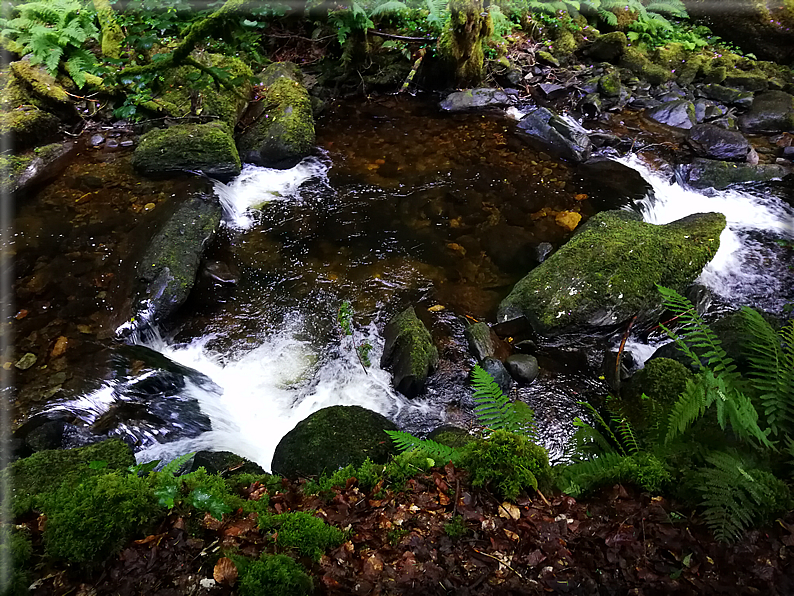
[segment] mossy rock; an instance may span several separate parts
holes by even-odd
[[[133,308],[137,319],[159,323],[175,312],[186,300],[195,282],[202,254],[220,224],[221,209],[216,197],[199,193],[188,197],[154,237],[139,262],[137,272],[139,286],[135,293]]]
[[[693,377],[692,372],[680,362],[667,358],[655,358],[648,361],[643,369],[634,374],[630,380],[624,386],[621,392],[623,398],[631,402],[639,402],[643,394],[662,405],[669,406],[676,402],[685,387],[687,381]]]
[[[398,429],[394,424],[382,415],[358,406],[332,406],[318,411],[297,424],[295,428],[284,436],[275,449],[271,467],[273,472],[291,479],[325,473],[330,474],[348,465],[360,466],[368,456],[374,463],[385,463],[393,452],[393,443],[383,431]]]
[[[269,167],[290,168],[312,152],[315,141],[315,133],[311,102],[308,92],[302,83],[302,77],[298,68],[293,63],[274,63],[269,66],[258,76],[263,87],[260,100],[250,106],[243,119],[245,130],[237,139],[237,146],[243,161]]]
[[[718,213],[695,214],[663,226],[644,223],[634,214],[618,211],[606,211],[593,217],[561,248],[519,282],[498,307],[498,321],[507,321],[524,315],[530,320],[537,331],[544,334],[555,335],[574,329],[619,325],[637,315],[642,319],[649,319],[661,307],[661,297],[656,288],[656,283],[681,291],[697,277],[719,248],[719,236],[725,225],[725,216]]]
[[[21,155],[5,155],[0,157],[0,194],[6,193],[10,194],[23,193],[59,174],[67,164],[69,155],[75,146],[72,142],[65,143],[55,143],[36,148]]]
[[[232,80],[239,80],[234,89],[218,87],[213,79],[193,66],[185,65],[165,71],[161,95],[156,99],[152,108],[159,109],[174,117],[182,117],[191,113],[194,105],[198,105],[197,115],[217,117],[233,130],[245,109],[253,89],[251,81],[253,74],[250,68],[240,58],[210,53],[202,53],[192,56],[204,66],[222,69],[229,73]]]
[[[621,31],[615,31],[600,36],[594,41],[590,47],[585,50],[585,54],[598,61],[615,62],[623,55],[628,45],[628,40],[626,35]]]
[[[428,439],[449,447],[460,448],[464,447],[469,443],[477,439],[470,434],[468,430],[450,425],[444,425],[432,431],[427,437]]]
[[[28,60],[21,60],[10,64],[11,71],[16,78],[22,82],[30,93],[45,102],[51,104],[65,106],[71,106],[71,101],[69,96],[60,84],[59,85],[53,76],[46,72],[44,68],[31,65]]]
[[[713,188],[717,190],[723,190],[734,184],[749,182],[766,182],[771,180],[783,178],[788,171],[782,166],[775,164],[754,165],[709,159],[694,159],[692,163],[678,166],[676,170],[682,181],[686,184],[696,189]]]
[[[230,129],[223,122],[213,122],[208,124],[181,124],[162,129],[151,130],[142,136],[134,153],[132,163],[137,171],[150,176],[164,176],[189,171],[200,171],[211,177],[227,180],[239,174],[241,170],[241,162]]]
[[[0,140],[6,147],[10,146],[19,151],[35,145],[57,134],[59,127],[59,120],[56,116],[32,106],[22,106],[15,109],[0,113]]]
[[[639,77],[652,84],[657,85],[672,80],[675,76],[669,69],[654,63],[643,53],[639,50],[633,47],[628,47],[622,56],[620,62],[621,66],[627,68],[633,72]]]
[[[607,97],[617,97],[621,95],[622,86],[620,78],[620,74],[616,71],[613,71],[604,75],[599,79],[598,87],[601,94]]]
[[[384,349],[381,360],[381,367],[391,371],[395,388],[408,397],[415,397],[423,390],[426,380],[439,361],[438,351],[427,328],[417,317],[413,307],[409,307],[393,318],[384,330]]]
[[[740,119],[740,126],[743,131],[750,133],[771,133],[794,130],[794,96],[782,91],[770,91],[755,95],[751,108]]]
[[[135,463],[135,458],[130,447],[119,439],[111,439],[84,447],[66,450],[50,450],[38,452],[26,458],[15,461],[3,474],[10,474],[11,478],[12,511],[14,515],[20,515],[34,508],[40,507],[43,499],[64,484],[76,484],[89,477],[105,473],[109,470],[124,470]],[[91,470],[88,464],[93,461],[103,461],[108,464],[103,470]]]

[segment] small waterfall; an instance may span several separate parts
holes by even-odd
[[[733,189],[707,194],[680,186],[652,171],[633,154],[618,160],[639,172],[653,187],[653,195],[640,204],[645,222],[657,224],[666,224],[691,214],[709,212],[720,212],[726,216],[727,225],[720,237],[720,247],[714,258],[705,268],[697,282],[706,286],[727,303],[735,306],[746,305],[778,313],[786,303],[794,301],[790,267],[791,249],[780,245],[794,240],[794,209],[778,197],[751,188]]]
[[[260,208],[267,203],[276,200],[295,200],[299,198],[301,186],[311,180],[315,180],[327,186],[327,173],[330,167],[330,160],[313,157],[307,157],[293,168],[282,170],[262,167],[249,164],[245,164],[240,175],[228,184],[215,181],[215,192],[219,199],[224,211],[225,221],[234,228],[244,230],[250,228],[254,222],[252,210]]]

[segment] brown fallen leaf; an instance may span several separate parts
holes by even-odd
[[[235,585],[238,575],[238,571],[234,563],[228,557],[223,557],[219,559],[214,568],[213,577],[218,584],[225,584],[231,586]]]
[[[166,534],[162,533],[164,534],[150,535],[145,538],[139,540],[135,540],[133,544],[140,544],[138,545],[148,544],[153,542],[158,545],[159,543]]]
[[[501,504],[499,512],[499,517],[516,520],[520,519],[521,513],[519,507],[513,504],[506,501]]]

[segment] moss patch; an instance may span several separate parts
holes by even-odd
[[[629,69],[641,78],[652,84],[660,84],[672,80],[674,76],[671,70],[654,63],[644,54],[636,48],[630,47],[625,50],[620,62],[621,66]]]
[[[37,452],[29,457],[14,462],[4,474],[10,473],[12,484],[12,511],[14,515],[20,515],[41,505],[42,499],[65,484],[72,486],[87,478],[100,474],[105,474],[109,470],[123,470],[136,463],[130,447],[118,439],[111,439],[90,446],[68,450],[49,450]],[[87,465],[92,461],[107,461],[107,467],[100,471],[91,470]]]
[[[191,170],[199,170],[213,177],[229,178],[238,175],[241,169],[241,162],[229,129],[222,121],[206,124],[185,124],[150,131],[142,136],[133,156],[133,166],[142,173],[149,175],[161,175]]]
[[[384,331],[385,344],[380,367],[392,370],[395,387],[404,394],[410,397],[414,397],[420,393],[429,374],[435,368],[439,358],[438,351],[434,345],[430,333],[424,325],[417,317],[413,308],[409,307],[393,318],[386,327]]]
[[[55,79],[42,68],[33,67],[28,61],[23,60],[11,63],[10,67],[13,74],[24,83],[31,93],[48,103],[70,105],[71,101],[65,90],[57,83]]]
[[[599,85],[599,91],[604,95],[608,97],[616,97],[620,95],[622,88],[619,72],[613,71],[602,76],[599,80],[598,87]]]
[[[238,150],[245,161],[273,167],[292,167],[312,151],[315,141],[315,133],[311,102],[307,91],[301,82],[300,70],[294,65],[289,63],[273,63],[259,76],[264,86],[260,101],[245,116],[251,115],[252,121],[238,140]]]
[[[0,136],[4,142],[9,144],[18,150],[27,148],[58,133],[59,119],[53,115],[32,106],[27,106],[0,113]]]
[[[659,307],[661,301],[654,285],[659,284],[681,290],[695,279],[719,248],[719,236],[725,225],[725,217],[719,213],[697,214],[664,226],[658,226],[638,221],[626,212],[607,211],[594,216],[569,242],[517,284],[499,307],[498,320],[502,321],[526,315],[542,333],[556,334],[575,327],[619,324],[637,314],[647,313]]]

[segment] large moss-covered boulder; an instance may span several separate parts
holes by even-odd
[[[134,319],[140,323],[160,323],[177,310],[185,301],[194,285],[202,254],[220,224],[221,208],[216,198],[210,194],[198,193],[187,198],[153,238],[137,267],[137,288],[133,307]]]
[[[199,171],[209,176],[227,181],[241,172],[241,162],[231,132],[227,125],[220,122],[213,122],[208,124],[178,124],[165,129],[151,130],[142,136],[133,156],[133,166],[141,173],[151,176],[164,176],[187,171]]]
[[[770,133],[794,130],[794,96],[781,91],[770,91],[755,96],[752,105],[746,114],[740,117],[740,127],[745,131],[751,133]]]
[[[624,52],[619,62],[620,66],[627,68],[633,72],[640,78],[654,85],[658,85],[671,80],[675,77],[671,70],[653,62],[647,57],[645,53],[634,47],[629,47]]]
[[[61,116],[75,116],[75,108],[68,94],[53,76],[49,74],[43,66],[33,66],[27,58],[10,64],[10,73],[11,77],[8,82],[7,89],[8,96],[15,95],[23,103],[31,103],[37,107],[46,108]],[[9,107],[17,107],[15,104]]]
[[[302,74],[297,66],[288,62],[271,64],[258,76],[261,88],[257,100],[250,105],[243,119],[244,131],[237,139],[237,146],[243,161],[269,167],[288,168],[295,166],[300,160],[311,153],[315,142],[315,131],[310,98],[302,82]]]
[[[123,470],[135,463],[135,458],[130,447],[119,439],[110,439],[105,441],[84,447],[66,450],[52,450],[40,451],[26,458],[18,460],[1,473],[10,475],[13,515],[20,515],[40,505],[45,496],[55,491],[66,482],[76,484],[82,480],[91,476],[105,473],[109,470]],[[103,469],[93,469],[88,466],[93,461],[107,462]]]
[[[367,457],[377,463],[384,463],[394,451],[393,444],[384,431],[398,429],[395,425],[382,415],[359,406],[333,406],[317,411],[301,422],[281,439],[275,450],[271,466],[272,472],[290,478],[329,474],[348,465],[359,466]]]
[[[224,70],[235,84],[230,88],[223,86],[219,87],[209,75],[190,65],[185,65],[166,70],[163,75],[164,79],[159,96],[149,104],[145,106],[157,111],[164,111],[173,117],[183,117],[195,112],[198,115],[216,117],[233,129],[244,111],[251,96],[253,87],[251,81],[253,74],[248,65],[238,58],[219,54],[207,53],[194,53],[193,58],[206,67]]]
[[[54,115],[30,105],[24,105],[12,110],[0,112],[0,142],[6,147],[10,146],[19,151],[39,143],[57,134],[59,127],[59,119]]]
[[[598,61],[614,62],[622,56],[628,46],[628,40],[626,34],[621,31],[615,31],[597,37],[593,43],[584,51],[585,54]]]
[[[696,189],[712,188],[719,190],[727,188],[733,184],[747,182],[763,182],[781,178],[786,175],[787,171],[783,166],[775,164],[755,165],[707,159],[695,159],[689,164],[683,164],[676,168],[679,178],[686,184]]]
[[[381,367],[391,371],[395,388],[408,397],[415,397],[423,390],[426,380],[437,364],[439,357],[437,348],[434,346],[431,335],[423,323],[417,317],[413,307],[409,307],[393,318],[384,330],[384,349],[381,360]]]
[[[582,327],[610,326],[622,323],[637,315],[646,318],[660,306],[661,300],[655,284],[682,290],[697,277],[719,248],[719,236],[725,225],[725,217],[718,213],[695,214],[666,225],[659,226],[642,222],[635,214],[621,211],[606,211],[592,217],[571,240],[519,282],[498,307],[498,320],[502,322],[525,315],[542,334],[554,335]]]
[[[543,107],[534,109],[518,122],[516,132],[520,137],[535,147],[549,151],[561,157],[577,163],[585,161],[589,158],[592,150],[592,144],[585,130],[548,109]]]
[[[69,142],[64,144],[56,143],[43,146],[19,155],[0,155],[0,194],[7,194],[23,193],[34,188],[56,176],[65,168],[69,160],[69,156],[74,148],[74,143]]]

